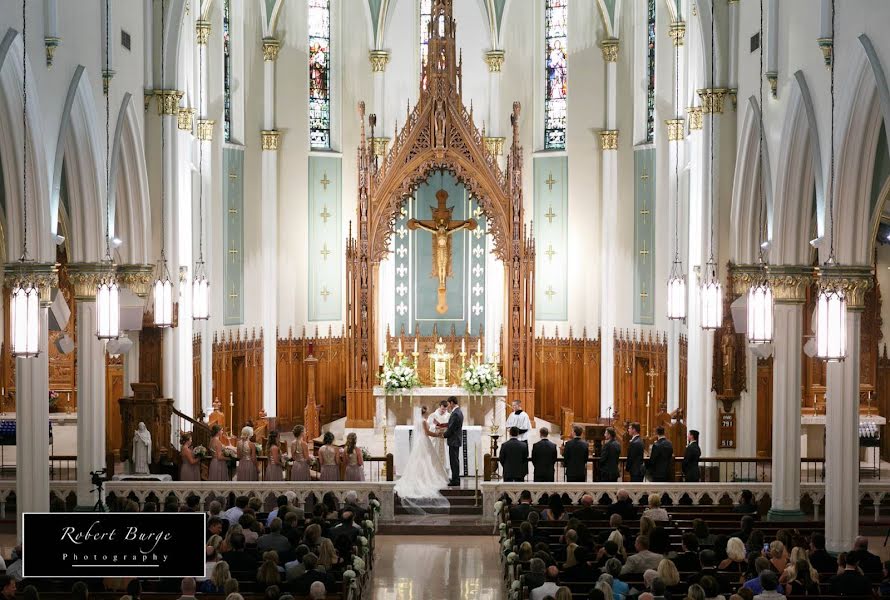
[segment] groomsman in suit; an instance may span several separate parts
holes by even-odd
[[[518,439],[520,432],[518,427],[514,426],[509,428],[510,439],[502,445],[500,452],[499,460],[503,468],[503,476],[505,482],[523,482],[528,473],[528,453],[527,444]]]
[[[557,448],[555,444],[549,440],[549,429],[545,427],[541,427],[539,431],[541,438],[538,442],[533,445],[531,455],[532,462],[534,469],[534,482],[553,482],[555,479],[555,465],[557,461]]]
[[[640,424],[635,422],[630,425],[628,430],[632,437],[628,447],[626,469],[629,473],[631,482],[643,482],[645,473],[644,464],[644,445],[640,435]]]
[[[682,464],[682,468],[686,482],[699,482],[700,478],[699,459],[700,461],[701,452],[698,441],[699,437],[699,431],[695,430],[689,430],[687,437],[688,442],[685,450]]]
[[[673,470],[673,448],[671,443],[664,435],[665,432],[664,427],[658,426],[656,430],[657,439],[651,448],[648,468],[652,481],[657,482],[667,482],[672,480]]]
[[[617,440],[615,430],[610,427],[605,430],[605,439],[602,445],[599,460],[599,480],[605,482],[615,482],[618,478],[618,466],[620,454],[620,444]]]
[[[443,436],[447,441],[451,474],[451,478],[448,484],[449,487],[460,486],[459,455],[462,439],[463,420],[464,420],[462,412],[459,406],[458,400],[455,396],[451,396],[447,400],[450,412],[448,424]]]
[[[580,425],[573,425],[573,431],[574,437],[573,439],[563,443],[561,450],[564,459],[565,471],[565,480],[568,482],[582,482],[586,481],[586,464],[589,458],[589,447],[588,442],[582,439],[583,430]]]

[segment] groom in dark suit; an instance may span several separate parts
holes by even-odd
[[[449,452],[449,459],[451,471],[451,479],[448,483],[449,487],[460,486],[459,459],[459,453],[462,439],[463,415],[456,397],[452,396],[447,399],[450,415],[446,430],[443,435],[446,440]]]

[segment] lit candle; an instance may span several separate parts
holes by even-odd
[[[461,351],[464,355],[465,353],[465,341],[467,341],[463,338],[462,337],[461,344]]]
[[[477,354],[480,354],[481,356],[481,339],[477,339]]]
[[[415,337],[414,342],[414,352],[415,354],[418,353],[418,341],[417,337]]]
[[[400,337],[398,340],[398,353],[401,354],[402,352],[402,341]]]

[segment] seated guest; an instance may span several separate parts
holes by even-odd
[[[203,593],[222,593],[224,590],[224,585],[231,577],[229,565],[226,561],[219,561],[215,566],[210,578],[202,582],[200,586],[199,591]]]
[[[225,582],[224,586],[223,593],[227,595],[227,600],[229,600],[229,595],[235,594],[243,600],[243,598],[239,593],[239,584],[238,580],[234,578],[230,578]]]
[[[769,557],[772,570],[778,575],[784,572],[785,569],[788,565],[788,557],[785,546],[781,541],[775,540],[769,544]]]
[[[5,600],[14,600],[16,597],[16,580],[8,575],[0,575],[0,599]]]
[[[747,566],[747,558],[746,549],[744,543],[740,538],[733,537],[728,540],[726,550],[727,558],[722,561],[719,565],[719,570],[737,573],[744,573]]]
[[[718,572],[716,556],[712,550],[707,549],[701,551],[699,555],[699,559],[701,563],[701,568],[699,572],[691,575],[688,579],[690,583],[699,583],[701,579],[707,576],[713,577],[716,581],[720,592],[725,593],[729,591],[730,587],[728,578],[724,575]]]
[[[540,427],[540,440],[532,446],[531,457],[534,473],[533,477],[535,482],[553,482],[555,478],[555,465],[557,461],[557,448],[555,444],[548,439],[550,434],[549,429],[545,427]]]
[[[549,596],[555,596],[558,587],[557,583],[559,572],[555,565],[547,568],[545,575],[545,584],[530,590],[529,596],[529,600],[544,600]]]
[[[708,524],[701,518],[693,520],[693,532],[697,538],[700,546],[713,546],[715,541],[715,536],[709,532]]]
[[[242,527],[242,532],[245,538],[245,543],[251,545],[256,544],[259,537],[257,529],[258,524],[255,515],[254,511],[248,511],[243,514],[237,523]]]
[[[574,551],[578,546],[578,537],[577,532],[573,529],[568,529],[564,535],[565,543],[563,567],[566,568],[573,566],[575,564]]]
[[[277,552],[270,550],[263,554],[263,561],[256,573],[256,581],[263,586],[276,586],[282,581],[278,567],[278,556]]]
[[[769,559],[760,556],[755,562],[755,567],[758,573],[758,576],[745,582],[743,587],[749,589],[756,596],[762,593],[765,589],[783,594],[784,590],[778,582],[778,576],[772,571]],[[768,579],[763,579],[765,575]],[[768,587],[767,582],[771,582]]]
[[[649,508],[643,512],[643,517],[648,517],[655,521],[668,522],[670,518],[667,512],[664,508],[661,508],[661,499],[659,495],[655,494],[650,494],[648,498],[648,504]]]
[[[672,587],[678,585],[681,581],[679,572],[673,562],[668,559],[661,559],[656,570],[658,578],[661,579],[666,587]]]
[[[671,542],[669,533],[666,528],[656,526],[651,531],[649,535],[650,549],[654,552],[661,554],[665,554],[671,551]]]
[[[594,502],[593,497],[588,494],[584,494],[580,500],[581,508],[571,513],[572,517],[584,521],[591,521],[599,519],[603,514],[593,506]]]
[[[231,550],[223,553],[223,561],[227,563],[227,567],[231,570],[239,573],[244,572],[254,572],[257,565],[256,555],[245,550],[245,536],[240,533],[233,533],[230,537]]]
[[[623,582],[620,578],[622,563],[617,559],[609,559],[606,563],[603,571],[612,577],[612,587],[613,593],[616,597],[623,598],[629,594],[630,588],[629,584]]]
[[[753,517],[749,515],[746,515],[741,518],[740,524],[741,528],[738,532],[733,533],[731,537],[739,537],[742,541],[747,543],[752,531],[753,531],[755,522]]]
[[[526,543],[534,544],[539,540],[536,540],[533,528],[530,522],[525,521],[520,524],[518,533],[515,539],[515,543],[519,545]]]
[[[541,519],[548,521],[559,521],[564,520],[567,516],[561,496],[558,494],[554,494],[550,496],[548,503],[548,508],[543,510],[541,513]]]
[[[289,505],[289,501],[287,496],[282,494],[276,498],[276,508],[269,512],[265,523],[267,527],[271,525],[271,521],[275,518],[278,517],[283,520],[283,515],[280,516],[279,514],[283,507],[287,507]]]
[[[572,600],[572,596],[571,589],[565,586],[562,586],[557,589],[556,595],[554,596],[554,600]]]
[[[879,595],[882,597],[886,597],[890,596],[890,561],[885,561],[883,564],[883,578],[880,584],[879,589]]]
[[[830,592],[832,595],[851,596],[872,596],[873,594],[871,582],[868,577],[861,573],[858,567],[859,565],[860,555],[856,552],[849,552],[846,557],[844,568],[842,572],[832,578],[830,582]]]
[[[819,588],[818,581],[812,577],[815,573],[811,571],[809,563],[804,559],[799,559],[785,571],[788,573],[788,581],[785,585],[785,594],[798,596],[805,595],[819,595]]]
[[[797,563],[802,560],[807,565],[807,573],[814,582],[819,583],[819,577],[818,573],[809,561],[809,556],[807,550],[801,546],[794,546],[791,551],[787,566],[785,570],[780,576],[780,583],[786,584],[794,579],[797,574]]]
[[[739,504],[733,507],[732,511],[736,513],[753,514],[758,512],[754,500],[754,494],[749,490],[743,490]]]
[[[525,521],[530,511],[533,510],[532,503],[532,496],[529,490],[523,490],[520,494],[518,504],[514,505],[510,508],[509,515],[511,520],[519,522]]]
[[[661,554],[654,553],[649,550],[649,538],[644,535],[639,535],[635,541],[636,554],[629,556],[621,572],[622,575],[630,573],[642,573],[647,569],[657,569],[658,565],[663,558]]]
[[[687,598],[690,600],[705,600],[705,596],[704,589],[698,584],[694,584],[689,587],[687,594]]]
[[[276,517],[271,522],[269,528],[269,532],[258,538],[257,545],[257,551],[264,552],[270,550],[274,550],[280,553],[288,552],[291,548],[291,545],[287,538],[281,533],[282,525],[282,520]]]
[[[727,545],[730,538],[729,536],[722,534],[716,536],[712,549],[714,550],[715,554],[720,562],[721,562],[727,558]]]
[[[196,583],[194,579],[190,577],[185,577],[182,581],[180,586],[181,594],[180,598],[177,600],[196,600],[195,596],[196,590]]]
[[[686,573],[697,572],[701,567],[698,552],[698,539],[693,533],[689,532],[683,534],[681,542],[682,551],[676,555],[673,559],[678,571]]]
[[[343,510],[340,523],[329,530],[326,537],[334,539],[340,535],[345,535],[354,543],[361,531],[360,527],[354,523],[354,514],[348,510]]]
[[[776,573],[769,569],[767,569],[760,574],[760,582],[763,589],[764,590],[754,596],[754,600],[770,600],[783,598],[783,594],[776,589],[778,585],[778,578]]]
[[[304,558],[310,551],[309,547],[303,543],[297,546],[295,553],[295,559],[284,564],[287,583],[295,580],[305,572],[305,566],[303,563]]]
[[[326,588],[334,588],[335,583],[332,577],[325,572],[318,569],[317,564],[318,557],[314,554],[310,552],[304,558],[305,572],[293,581],[293,587],[298,594],[307,595],[312,583],[319,581],[323,583]]]
[[[523,575],[524,579],[524,585],[530,589],[536,588],[542,586],[545,582],[545,572],[547,567],[544,561],[540,558],[534,557],[529,560],[529,571]]]
[[[706,576],[701,579],[700,585],[704,591],[706,600],[723,600],[723,596],[720,594],[719,585],[715,578],[711,576]]]
[[[598,574],[588,561],[589,556],[587,549],[582,546],[578,546],[574,549],[573,558],[573,565],[569,567],[564,568],[560,576],[560,582],[593,581]]]
[[[632,521],[638,519],[637,511],[632,502],[629,495],[626,490],[619,490],[617,493],[617,499],[615,503],[609,505],[608,510],[609,515],[617,514],[621,516],[624,521]]]
[[[617,554],[623,561],[627,556],[627,545],[624,537],[620,531],[616,530],[611,533],[607,542],[614,543],[617,550]]]
[[[858,554],[858,564],[861,571],[866,574],[878,574],[882,573],[883,566],[879,557],[873,554],[868,551],[868,539],[863,536],[858,536],[855,541],[853,551],[848,554]]]
[[[602,569],[609,560],[614,559],[621,561],[623,557],[621,550],[615,541],[609,540],[602,545],[597,553],[595,564],[596,567]],[[613,532],[614,536],[617,532]]]
[[[336,567],[340,566],[341,561],[337,554],[334,544],[330,538],[322,538],[319,546],[318,561],[318,568],[327,572]],[[347,544],[351,544],[345,536],[339,536],[338,539],[347,540]]]
[[[321,581],[317,581],[312,583],[309,590],[309,600],[324,600],[327,595],[326,585]]]
[[[207,522],[207,537],[208,539],[214,536],[219,536],[223,535],[223,525],[224,521],[218,517],[211,517]]]
[[[810,544],[809,560],[818,573],[837,573],[837,560],[826,551],[825,546],[826,543],[824,534],[816,533],[811,537]]]
[[[341,509],[341,517],[343,511],[352,511],[354,522],[361,522],[368,518],[368,509],[359,502],[357,491],[351,490],[346,493],[344,499],[344,503]]]
[[[238,496],[235,501],[235,506],[227,510],[222,514],[222,518],[226,519],[229,522],[230,526],[238,523],[249,503],[249,498],[246,496]]]
[[[291,510],[288,510],[283,519],[282,528],[281,532],[287,539],[291,547],[297,546],[302,538],[303,532],[298,523],[298,517],[295,511]]]

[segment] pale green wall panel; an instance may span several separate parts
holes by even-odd
[[[536,241],[536,284],[535,299],[536,321],[568,321],[567,308],[568,197],[568,156],[545,157],[534,157],[534,221]]]
[[[656,259],[655,236],[655,184],[655,147],[636,149],[634,153],[634,172],[635,176],[634,193],[634,323],[648,325],[654,324],[655,288],[655,263]]]
[[[244,151],[239,148],[223,147],[222,185],[224,210],[223,219],[223,254],[225,262],[225,280],[223,289],[224,297],[224,325],[241,325],[244,320],[244,305],[243,298],[244,290],[243,257],[244,221],[243,217],[244,205]]]
[[[309,156],[309,237],[308,241],[309,271],[308,302],[310,321],[336,321],[341,319],[342,309],[342,276],[343,254],[341,210],[341,157]]]

